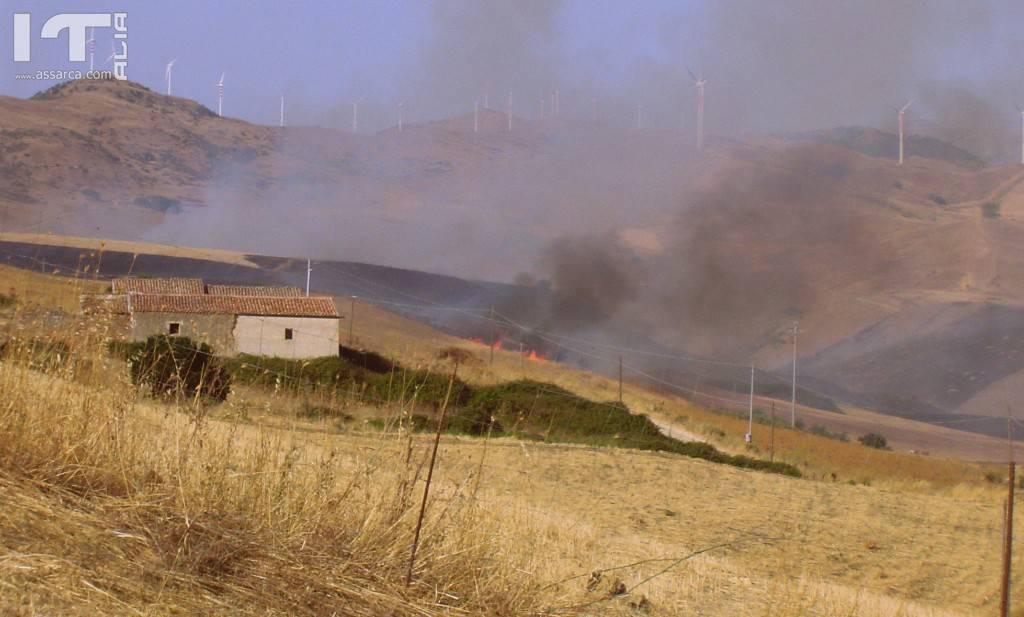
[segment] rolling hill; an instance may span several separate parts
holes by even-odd
[[[509,280],[523,272],[542,282],[449,301],[498,306],[521,323],[603,344],[701,356],[788,373],[792,323],[799,321],[800,374],[827,396],[890,413],[946,422],[951,415],[984,416],[1001,416],[1024,387],[1024,354],[1020,353],[1024,316],[1024,175],[1018,167],[981,167],[970,153],[935,140],[911,140],[907,164],[898,167],[886,154],[893,136],[866,129],[839,129],[803,135],[714,141],[700,156],[677,135],[558,120],[536,123],[517,118],[508,134],[504,113],[483,111],[480,133],[473,132],[471,115],[364,135],[312,127],[265,127],[218,116],[193,101],[156,94],[137,84],[103,81],[61,84],[28,100],[0,97],[0,229],[137,240],[328,260],[365,262],[488,280]],[[676,383],[717,375],[713,365],[637,358],[633,362]],[[577,359],[608,350],[578,343]]]

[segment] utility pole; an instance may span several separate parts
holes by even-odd
[[[311,266],[311,260],[307,259],[306,283],[306,287],[305,294],[308,297],[310,294],[310,288]]]
[[[353,349],[354,340],[353,331],[354,327],[355,307],[355,296],[351,296],[350,301],[349,331],[348,334],[348,346]]]
[[[750,366],[750,388],[749,409],[748,432],[745,437],[745,441],[748,443],[752,443],[752,428],[753,420],[754,398],[754,386],[755,370],[753,365]]]
[[[493,365],[494,356],[495,338],[496,337],[494,324],[495,322],[495,313],[493,307],[490,307],[490,317],[491,328],[490,337],[489,364]]]
[[[623,403],[623,362],[622,357],[623,356],[619,355],[618,362],[618,399],[619,403]]]
[[[1002,570],[1000,610],[1001,617],[1010,617],[1010,604],[1009,600],[1012,558],[1013,520],[1015,477],[1015,463],[1013,455],[1013,445],[1012,414],[1008,405],[1007,410],[1008,451],[1008,495],[1006,505],[1004,526],[1005,524]]]
[[[771,415],[770,424],[770,445],[769,449],[770,457],[770,462],[774,462],[774,437],[775,415],[775,404],[776,403],[772,402],[770,408],[770,417]]]
[[[797,345],[798,323],[794,320],[793,327],[792,372],[791,414],[791,426],[795,429],[795,419],[796,382],[797,360]]]

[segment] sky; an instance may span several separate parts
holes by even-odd
[[[350,128],[353,101],[360,101],[360,130],[377,131],[396,122],[398,102],[404,102],[407,122],[424,121],[471,111],[476,100],[503,107],[511,91],[515,113],[529,118],[540,114],[540,100],[558,89],[563,116],[589,117],[596,104],[605,120],[633,124],[640,104],[647,127],[677,131],[693,124],[694,92],[686,68],[708,76],[708,130],[725,134],[789,131],[858,124],[889,128],[896,121],[891,106],[917,99],[908,121],[914,129],[963,138],[1014,120],[1014,103],[1024,103],[1023,75],[1017,60],[1024,52],[1024,38],[1014,34],[1024,20],[1024,3],[1007,0],[863,0],[858,2],[730,0],[346,0],[334,2],[181,1],[170,3],[3,0],[0,18],[12,23],[14,12],[31,12],[35,34],[50,15],[63,12],[128,12],[129,79],[162,91],[165,63],[174,58],[173,92],[215,108],[217,78],[225,71],[225,114],[260,123],[277,123],[280,93],[285,93],[288,123]],[[15,63],[10,50],[0,56],[0,94],[27,97],[52,83],[14,79],[15,74],[42,69],[86,68],[87,63],[68,63],[65,34],[60,41],[34,39],[31,63]],[[110,31],[97,31],[97,62],[101,65],[110,52]],[[11,50],[11,26],[0,29],[0,49]],[[976,148],[1001,148],[989,138]]]

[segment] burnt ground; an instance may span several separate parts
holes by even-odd
[[[618,366],[593,356],[608,356],[607,348],[572,342],[572,351],[554,344],[546,337],[523,332],[512,326],[493,326],[485,318],[492,307],[519,324],[544,324],[551,296],[544,286],[529,288],[356,262],[320,261],[313,264],[312,291],[337,296],[355,296],[426,323],[454,336],[489,340],[492,336],[513,345],[522,340],[528,348],[545,352],[549,358],[612,375]],[[104,251],[101,258],[96,251],[75,247],[0,241],[0,264],[69,276],[84,276],[105,280],[126,275],[162,277],[181,276],[199,277],[210,283],[254,285],[305,285],[306,261],[301,259],[254,255],[246,256],[256,267],[195,258]],[[866,392],[852,383],[819,378],[805,383],[813,389],[798,388],[798,403],[822,410],[840,413],[836,400],[921,421],[941,423],[951,419],[944,407],[951,400],[933,401],[911,396],[894,400],[895,385],[915,382],[896,371],[885,387]],[[683,385],[670,391],[706,404],[700,397],[687,396],[686,387],[739,400],[745,398],[749,384],[747,370],[662,360],[639,356],[625,359],[660,380]],[[954,328],[940,345],[946,352],[978,350],[1009,334],[1000,330],[976,340],[971,328]],[[757,395],[788,399],[788,377],[758,370]],[[994,436],[1005,436],[1005,421],[998,417],[986,421],[968,422],[957,428]],[[673,350],[638,333],[627,333],[631,347],[671,354]],[[841,367],[846,375],[862,374],[851,365],[866,362],[869,367],[887,363],[859,358]],[[1015,313],[997,321],[1014,330],[1021,322]],[[929,357],[928,349],[899,350],[900,356]],[[970,353],[947,354],[965,361],[978,356]],[[738,413],[741,406],[720,405],[723,411]],[[968,381],[973,375],[950,369],[946,374],[963,374]],[[657,381],[649,381],[651,387],[665,387]],[[957,419],[974,417],[958,414]]]

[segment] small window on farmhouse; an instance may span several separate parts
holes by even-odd
[[[176,322],[169,322],[168,325],[168,334],[172,335],[176,335],[180,333],[180,323]]]
[[[284,335],[285,340],[292,340],[293,338],[293,329],[291,328],[285,328]]]

